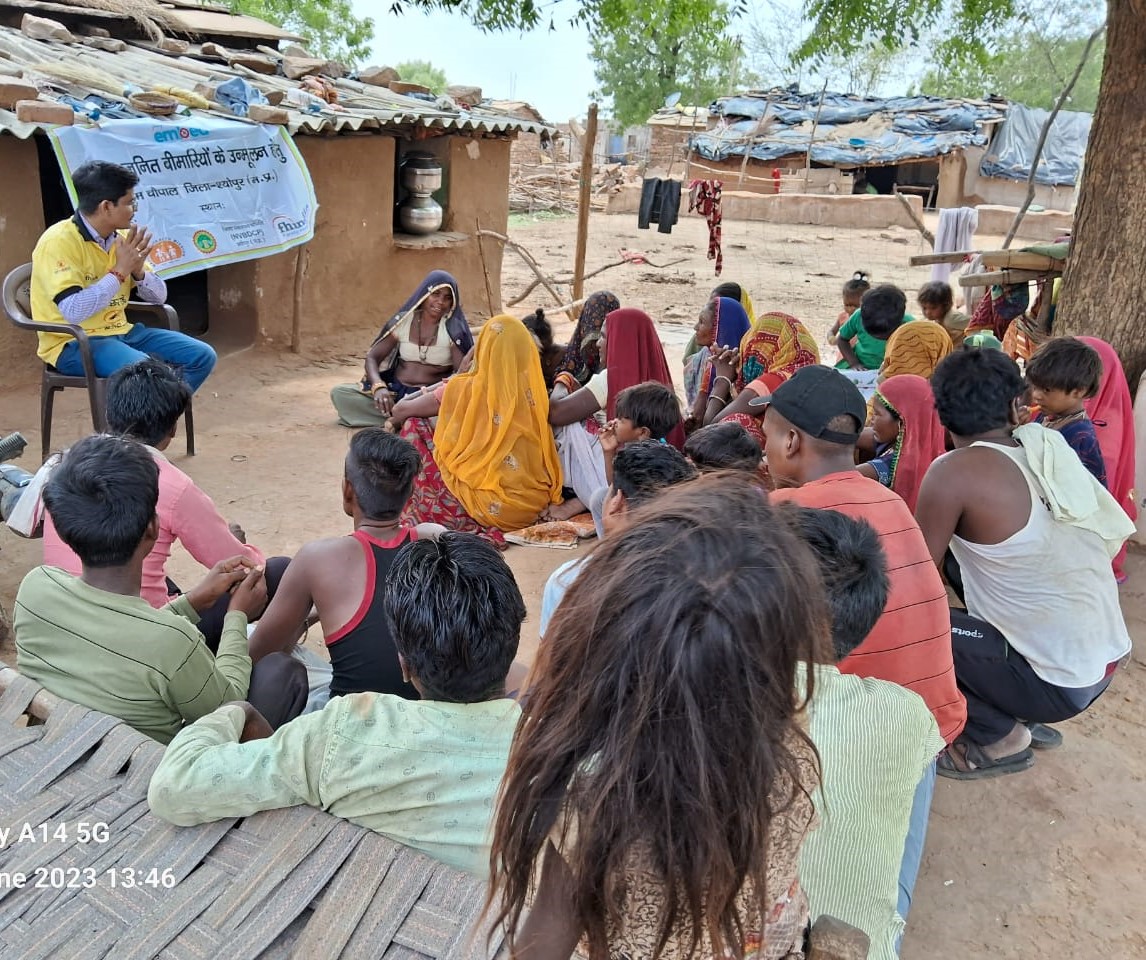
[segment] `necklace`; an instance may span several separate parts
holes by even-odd
[[[424,364],[427,362],[428,352],[432,344],[422,344],[423,335],[422,324],[422,312],[418,311],[417,329],[415,340],[420,362]]]

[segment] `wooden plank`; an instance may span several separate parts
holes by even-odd
[[[1056,270],[1043,271],[1011,269],[967,275],[959,277],[959,282],[962,287],[981,287],[996,284],[1014,284],[1057,277],[1063,272],[1061,267]]]
[[[943,253],[935,253],[912,255],[909,259],[909,266],[923,266],[948,263],[953,264],[962,262],[966,257],[978,255],[979,251],[973,250],[966,250]]]
[[[1019,269],[1039,271],[1061,271],[1065,264],[1065,259],[1057,259],[1040,253],[1018,250],[985,251],[981,256],[983,265],[990,269]]]

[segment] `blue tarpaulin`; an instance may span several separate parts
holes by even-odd
[[[980,171],[983,176],[1025,181],[1029,178],[1031,166],[1038,140],[1049,111],[1011,104],[1005,121],[980,165]],[[1088,113],[1062,111],[1056,117],[1043,148],[1036,175],[1036,182],[1049,185],[1075,185],[1080,176],[1092,119]]]
[[[824,94],[811,151],[812,161],[833,166],[859,166],[896,163],[939,156],[958,148],[986,145],[989,138],[984,123],[1003,118],[1002,106],[933,97],[864,98],[829,92]],[[764,161],[805,153],[821,99],[820,93],[803,94],[791,89],[718,99],[709,110],[724,119],[723,125],[692,137],[692,148],[706,159],[718,161],[748,153],[751,158]],[[767,118],[763,127],[757,129],[762,118]]]

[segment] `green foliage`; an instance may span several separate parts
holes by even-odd
[[[722,0],[603,0],[598,12],[604,22],[624,24],[614,29],[599,28],[590,35],[590,48],[600,95],[611,99],[613,117],[621,127],[643,124],[671,93],[679,92],[684,104],[706,104],[719,95],[728,93],[736,82],[740,56],[739,41],[726,33],[730,10]]]
[[[307,49],[316,56],[338,60],[350,66],[358,66],[369,53],[374,31],[374,21],[370,18],[356,18],[350,0],[231,0],[231,9],[236,13],[242,13],[268,21],[304,38]]]
[[[1052,44],[1037,34],[1024,32],[1001,38],[990,55],[981,60],[943,61],[923,76],[921,87],[922,93],[975,98],[994,93],[1027,106],[1051,109],[1082,55],[1086,44],[1086,37],[1055,38]],[[1095,46],[1063,109],[1093,113],[1096,107],[1103,63],[1104,41],[1100,40]]]
[[[410,9],[426,11],[438,10],[464,14],[476,25],[487,30],[528,30],[538,27],[551,27],[563,20],[571,24],[588,26],[592,32],[626,30],[634,25],[633,13],[641,14],[641,5],[610,0],[505,0],[391,0],[388,9],[391,14],[401,14]],[[730,17],[738,17],[747,10],[750,0],[733,0],[727,5]]]
[[[444,70],[436,67],[428,61],[414,60],[396,64],[395,69],[403,82],[417,83],[429,88],[433,93],[439,95],[444,93],[448,84],[447,76]]]
[[[826,54],[813,63],[796,56],[803,42],[803,30],[791,30],[791,25],[801,23],[803,0],[765,0],[757,4],[748,31],[748,58],[763,88],[795,86],[803,90],[818,90],[826,84],[829,90],[865,96],[877,94],[887,81],[905,71],[910,54],[902,49],[888,49],[877,43],[844,55],[836,52]]]

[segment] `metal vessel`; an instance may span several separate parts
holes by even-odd
[[[443,174],[440,162],[429,153],[411,153],[402,160],[400,180],[408,195],[399,208],[399,222],[403,230],[412,234],[423,235],[433,233],[440,229],[443,221],[443,209],[433,198],[433,192],[441,188]]]

